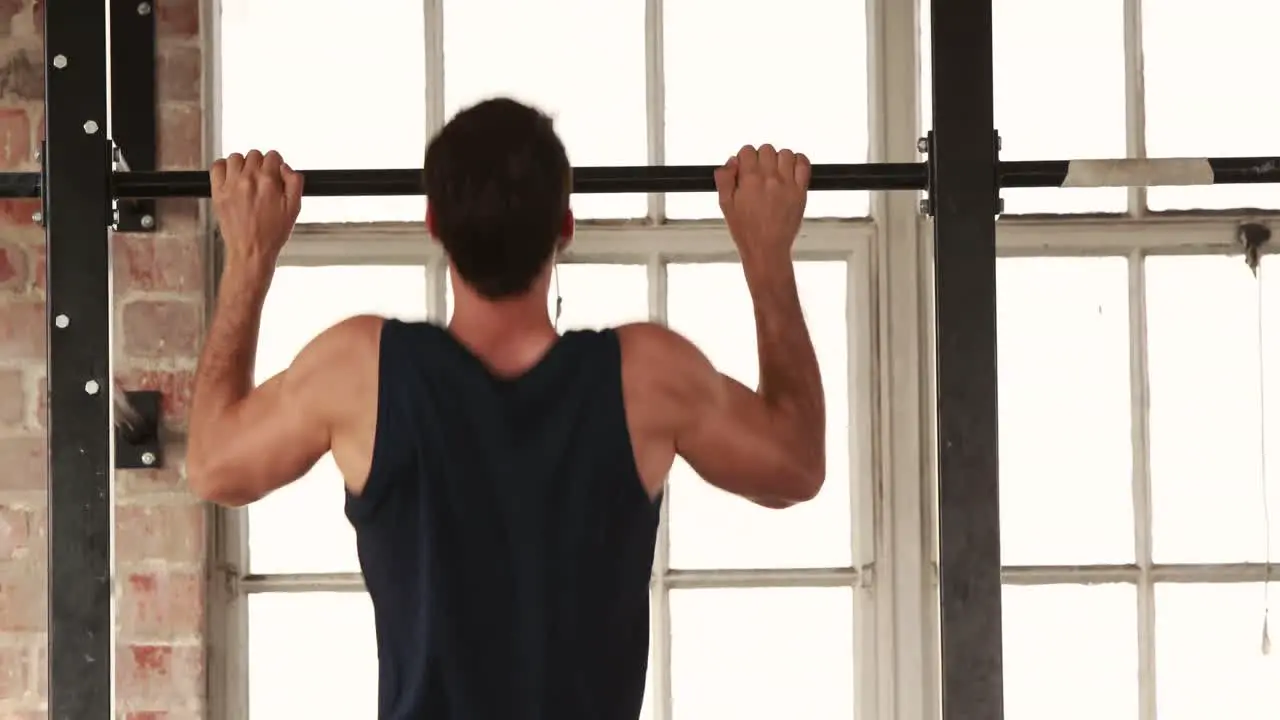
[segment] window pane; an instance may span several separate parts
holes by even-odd
[[[1148,359],[1150,382],[1150,453],[1153,511],[1153,553],[1159,563],[1191,563],[1261,561],[1267,551],[1260,462],[1259,359],[1256,282],[1240,257],[1155,257],[1146,261]],[[1269,316],[1274,324],[1280,305],[1269,302]],[[1280,546],[1273,540],[1273,553]]]
[[[863,1],[792,0],[780,12],[777,4],[760,0],[670,0],[664,6],[666,163],[673,165],[721,164],[743,145],[769,143],[803,152],[815,163],[864,163],[868,156],[868,100],[865,5]],[[854,217],[868,214],[868,193],[817,192],[809,198],[806,215],[810,217]],[[710,193],[679,193],[667,195],[667,216],[678,219],[720,217],[716,197]],[[743,42],[766,43],[768,51],[744,51]],[[768,94],[767,101],[754,100],[762,91]]]
[[[848,720],[854,716],[854,680],[853,591],[848,588],[755,588],[751,589],[679,590],[671,591],[673,720],[701,720],[705,718],[732,718],[736,720],[774,720],[778,718],[803,718],[807,720]]]
[[[1273,30],[1280,22],[1280,5],[1266,0],[1224,0],[1210,3],[1188,2],[1181,0],[1145,0],[1142,6],[1147,151],[1151,157],[1261,156],[1280,155],[1280,137],[1274,132],[1274,119],[1280,112],[1280,96],[1260,89],[1272,87],[1274,71]],[[1280,208],[1280,195],[1273,185],[1227,185],[1219,186],[1150,188],[1147,200],[1152,210],[1208,208]]]
[[[285,368],[309,341],[331,325],[351,315],[372,313],[418,321],[426,316],[426,269],[421,266],[335,266],[327,267],[279,267],[264,308],[254,381],[261,383]],[[305,477],[248,507],[251,572],[258,573],[342,572],[359,570],[354,534],[343,512],[344,494],[342,477],[328,454]]]
[[[849,465],[848,319],[846,310],[847,264],[841,261],[796,263],[796,274],[806,318],[818,357],[826,396],[827,428],[827,480],[818,498],[782,512],[760,507],[706,484],[683,460],[677,460],[669,481],[671,563],[674,568],[763,568],[848,566],[852,560],[851,507]],[[670,326],[690,338],[703,350],[719,370],[754,388],[759,380],[754,315],[740,263],[670,265],[668,273],[668,315]]]
[[[998,323],[1002,554],[1007,565],[1122,563],[1133,561],[1132,455],[1128,337],[1128,271],[1126,258],[1017,258],[998,261]]]
[[[223,0],[220,4],[221,152],[244,152],[253,148],[278,150],[297,169],[421,168],[426,138],[424,21],[422,0],[383,0],[362,4],[356,13],[348,0]],[[426,215],[423,197],[325,198],[309,198],[302,204],[301,222],[419,221]]]
[[[1231,718],[1235,720],[1272,720],[1275,716],[1276,687],[1280,687],[1280,664],[1274,656],[1265,656],[1262,651],[1265,591],[1261,584],[1223,584],[1201,585],[1163,584],[1156,587],[1156,639],[1157,709],[1160,720],[1203,720],[1207,718]],[[1273,618],[1280,607],[1273,599],[1270,608]]]
[[[995,121],[1003,142],[1003,161],[1126,157],[1125,69],[1122,4],[1111,0],[1082,0],[1067,3],[1054,0],[993,0]],[[1127,191],[1123,188],[1030,188],[1001,190],[1007,214],[1124,212],[1127,207]],[[929,2],[921,2],[923,127],[932,127],[932,90]]]
[[[1133,720],[1138,717],[1138,661],[1135,587],[1128,585],[1052,585],[1048,586],[1005,586],[1003,594],[1003,624],[1005,716],[1008,720]]]
[[[561,308],[560,329],[600,329],[649,319],[647,267],[642,265],[563,263],[558,267]],[[446,281],[446,317],[452,317],[454,299],[451,279]],[[548,299],[548,311],[554,319],[556,292],[554,279]]]
[[[534,104],[552,115],[574,166],[647,165],[646,84],[644,38],[644,1],[600,2],[593,0],[556,0],[552,2],[525,2],[521,0],[444,0],[445,105],[450,116],[463,107],[496,95],[507,95]],[[574,195],[573,206],[578,218],[634,218],[646,215],[645,195]]]
[[[250,717],[260,720],[277,720],[285,718],[342,718],[346,720],[374,720],[377,714],[378,664],[373,608],[367,593],[291,593],[249,595],[248,600],[249,637],[248,660]]]

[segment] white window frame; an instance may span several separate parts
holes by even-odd
[[[670,650],[665,587],[855,586],[856,704],[860,717],[890,720],[935,720],[940,717],[935,515],[936,485],[934,418],[931,224],[918,213],[919,192],[872,193],[871,219],[807,222],[796,251],[801,258],[849,259],[850,442],[855,554],[852,568],[817,570],[660,572],[668,566],[665,512],[655,559],[654,646],[655,720],[670,720]],[[1129,190],[1127,217],[1002,218],[996,242],[999,256],[1121,256],[1129,259],[1132,432],[1136,563],[1118,566],[1005,568],[1006,584],[1130,582],[1138,586],[1140,720],[1155,720],[1154,583],[1262,581],[1267,573],[1260,565],[1157,566],[1151,561],[1143,257],[1156,253],[1234,254],[1237,223],[1258,217],[1234,213],[1151,214],[1146,209],[1146,189]],[[210,718],[243,718],[248,715],[247,596],[248,592],[361,591],[359,575],[279,575],[245,578],[247,538],[243,512],[218,510],[211,525],[208,682]],[[920,97],[919,9],[917,2],[867,0],[870,161],[917,162]],[[650,276],[650,315],[665,318],[665,262],[732,260],[735,254],[720,224],[712,222],[662,224],[664,195],[649,195],[647,223],[583,223],[568,261],[645,263]],[[294,265],[422,263],[428,278],[428,316],[443,316],[444,272],[438,251],[412,223],[302,226],[281,262]],[[1140,0],[1124,0],[1127,155],[1145,158]],[[646,0],[646,60],[649,163],[663,163],[662,0]],[[442,0],[425,0],[428,137],[444,123]],[[211,157],[219,154],[218,23],[216,3],[207,3],[206,136]]]

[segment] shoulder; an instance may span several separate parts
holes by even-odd
[[[651,322],[640,322],[620,326],[615,329],[624,358],[633,358],[639,360],[664,360],[675,362],[704,359],[701,353],[694,344],[680,334],[660,324]]]
[[[388,319],[375,315],[358,315],[344,319],[318,334],[299,354],[293,365],[315,368],[321,374],[339,374],[364,360],[371,359],[376,363],[381,333]]]
[[[692,342],[679,333],[657,323],[646,322],[624,325],[616,328],[624,366],[624,375],[657,384],[680,395],[699,391],[717,376],[709,360]]]

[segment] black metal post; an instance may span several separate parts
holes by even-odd
[[[155,171],[157,167],[158,115],[156,77],[157,50],[155,13],[151,3],[137,0],[110,0],[111,114],[110,135],[119,154],[117,159],[130,171]],[[115,227],[120,232],[153,232],[156,228],[156,202],[150,198],[124,199],[118,203]]]
[[[942,719],[947,720],[1003,720],[1002,615],[998,464],[995,216],[998,211],[997,145],[993,113],[992,0],[932,0],[933,122],[930,151],[931,209],[934,214],[938,455],[938,535],[941,636]]]
[[[110,151],[107,136],[107,9],[103,3],[85,5],[67,0],[46,0],[45,11],[46,132],[44,193],[47,253],[49,487],[49,712],[51,720],[108,720],[113,717],[112,481],[110,400],[112,387],[110,332],[112,299],[108,228],[110,217]]]

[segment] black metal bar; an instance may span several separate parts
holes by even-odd
[[[587,167],[575,169],[574,192],[594,194],[632,192],[713,192],[712,166],[659,166],[655,167]],[[308,180],[307,196],[408,196],[422,194],[420,169],[374,169],[366,170],[303,170]],[[926,188],[927,165],[923,163],[901,163],[897,164],[815,165],[813,190],[921,190]],[[208,179],[204,170],[188,171],[134,171],[114,173],[114,198],[208,197]],[[1002,188],[1059,187],[1065,182],[1072,160],[1009,161],[999,162],[999,183]],[[1280,157],[1207,158],[1213,173],[1213,184],[1247,184],[1280,183]],[[32,198],[41,196],[39,173],[19,173],[0,173],[0,198]]]
[[[939,587],[940,595],[942,720],[1002,720],[1004,715],[1002,655],[1002,601],[999,502],[996,327],[996,214],[998,210],[998,142],[994,128],[992,0],[932,0],[933,124],[929,157],[931,168],[931,205],[934,215]]]
[[[60,0],[47,0],[45,7],[46,142],[44,151],[46,216],[48,345],[49,519],[49,713],[51,720],[108,720],[113,717],[112,479],[110,398],[112,385],[110,332],[112,299],[108,228],[110,217],[110,151],[107,136],[107,6]]]
[[[676,192],[714,191],[713,166],[655,166],[651,167],[584,167],[575,169],[573,191],[577,193]],[[305,194],[309,196],[373,196],[422,194],[422,171],[418,169],[391,170],[322,170],[302,171],[306,179]],[[924,188],[924,165],[917,163],[872,165],[819,165],[814,167],[812,186],[818,190],[854,189],[895,189]],[[200,171],[155,173],[123,173],[116,176],[116,195],[122,197],[206,197],[210,194],[207,173]]]
[[[158,116],[156,78],[156,26],[152,3],[135,0],[110,0],[111,137],[118,149],[125,168],[131,171],[154,171],[157,167],[157,144]],[[152,198],[129,198],[117,203],[116,230],[130,232],[150,232],[156,229],[156,201]]]

